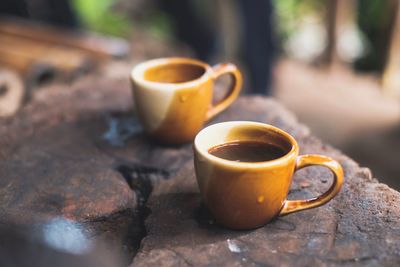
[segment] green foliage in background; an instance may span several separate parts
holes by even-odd
[[[132,20],[138,23],[156,38],[163,39],[168,39],[174,36],[176,26],[173,22],[169,15],[151,5],[149,9],[144,11],[145,16],[137,18],[129,18],[129,14],[124,10],[115,10],[114,6],[119,0],[71,0],[72,5],[79,17],[82,23],[90,30],[106,34],[121,36],[126,36],[132,32]],[[362,0],[358,2],[358,25],[366,37],[368,45],[371,49],[364,57],[355,62],[355,68],[362,70],[381,70],[384,65],[387,47],[390,22],[390,12],[389,1],[375,0]],[[273,0],[276,18],[276,25],[279,43],[283,44],[294,33],[299,29],[299,25],[307,18],[313,18],[323,23],[326,15],[329,10],[326,9],[327,1],[319,0]],[[193,1],[196,5],[199,12],[206,10],[207,12],[207,7],[212,8],[212,1],[194,0],[181,0],[184,1]],[[259,1],[257,0],[247,0],[250,1]]]
[[[164,12],[160,10],[152,10],[154,11],[148,13],[146,17],[142,22],[147,31],[155,37],[161,39],[170,39],[172,35],[173,36],[174,36],[175,30],[175,26],[170,16]]]
[[[306,16],[322,17],[324,12],[325,5],[325,1],[317,0],[274,0],[275,11],[276,15],[276,25],[278,29],[278,35],[281,41],[285,40],[298,29],[299,24],[302,19]]]
[[[132,25],[127,17],[122,14],[113,11],[113,5],[116,0],[72,0],[71,3],[73,7],[77,13],[80,19],[87,28],[94,31],[106,34],[121,36],[127,35],[131,30]]]
[[[364,56],[355,62],[355,68],[359,70],[370,71],[380,71],[384,68],[386,54],[390,32],[390,11],[390,1],[374,0],[359,0],[357,3],[357,23],[367,40],[368,47],[370,48]],[[331,11],[326,9],[327,1],[317,0],[273,0],[276,16],[276,24],[279,41],[282,44],[297,30],[303,18],[311,16],[318,19],[322,22],[325,18],[326,14]]]

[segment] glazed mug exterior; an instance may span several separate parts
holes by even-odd
[[[206,127],[197,134],[194,143],[194,160],[197,182],[204,202],[218,223],[231,229],[250,229],[259,227],[267,223],[275,217],[320,206],[328,202],[340,191],[343,181],[343,171],[341,165],[336,161],[328,157],[320,155],[299,155],[299,148],[297,142],[292,136],[280,129],[270,125],[256,122],[244,121],[233,121],[219,123]],[[214,156],[208,152],[210,148],[230,142],[238,141],[256,141],[269,143],[278,146],[287,152],[284,156],[270,161],[258,162],[240,162],[227,160]],[[334,177],[333,182],[328,190],[320,196],[303,200],[286,200],[292,182],[292,178],[295,171],[311,165],[318,165],[326,167],[332,171]]]
[[[212,67],[201,61],[188,58],[161,58],[140,63],[132,70],[131,77],[135,108],[139,119],[146,133],[151,137],[161,143],[168,144],[180,144],[191,142],[202,127],[205,122],[211,119],[231,105],[238,96],[242,86],[242,76],[236,66],[230,63],[216,65]],[[216,79],[225,74],[232,76],[232,85],[226,97],[214,105],[212,103],[214,83]]]

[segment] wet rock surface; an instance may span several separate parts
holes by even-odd
[[[368,169],[359,167],[354,161],[310,135],[308,129],[297,122],[296,118],[274,100],[260,97],[243,97],[213,122],[229,120],[254,120],[277,126],[296,136],[302,153],[316,153],[331,156],[343,165],[345,172],[345,183],[342,190],[334,200],[322,207],[278,218],[266,226],[250,231],[231,231],[217,226],[201,203],[194,175],[191,144],[174,147],[159,146],[144,137],[131,111],[131,95],[128,82],[89,77],[69,86],[55,85],[37,92],[30,103],[14,117],[0,120],[0,220],[2,224],[21,225],[40,224],[59,217],[82,223],[89,238],[102,240],[125,256],[125,265],[136,266],[325,266],[395,266],[400,264],[400,194],[374,179]],[[289,198],[304,198],[314,196],[326,190],[331,180],[330,172],[322,168],[310,167],[296,173]]]

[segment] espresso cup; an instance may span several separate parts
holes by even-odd
[[[202,127],[204,123],[212,118],[227,108],[238,97],[242,84],[242,77],[240,72],[235,65],[229,63],[216,65],[212,67],[205,63],[198,60],[186,58],[162,58],[148,61],[137,65],[132,71],[131,76],[135,106],[138,118],[147,134],[154,139],[161,143],[168,144],[181,144],[193,141],[194,137]],[[220,101],[214,105],[212,104],[214,83],[217,78],[225,74],[231,75],[233,81],[230,89],[226,96]]]
[[[343,170],[338,162],[328,157],[320,155],[299,155],[299,147],[296,141],[292,136],[280,129],[267,124],[247,121],[230,121],[216,124],[206,127],[197,134],[194,143],[194,162],[198,185],[204,202],[218,223],[231,229],[250,229],[262,226],[267,223],[275,217],[320,206],[328,202],[340,191],[343,181]],[[333,172],[333,183],[326,192],[317,197],[301,200],[286,200],[292,182],[292,178],[295,171],[311,165],[318,165],[326,167]],[[272,145],[279,148],[282,153],[278,158],[267,161],[255,162],[239,162],[225,159],[211,154],[212,148],[228,145],[233,142],[239,144],[243,142],[258,142]]]

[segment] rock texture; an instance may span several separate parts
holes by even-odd
[[[108,130],[113,112],[126,110],[131,107],[129,84],[96,79],[92,77],[78,82],[73,87],[56,85],[35,92],[32,101],[14,117],[0,120],[0,223],[21,226],[43,224],[54,218],[61,217],[82,223],[88,236],[106,240],[110,245],[131,256],[136,249],[142,233],[141,219],[137,218],[137,197],[117,167],[122,163],[106,150],[114,148],[102,136]]]
[[[327,155],[336,159],[343,165],[345,172],[345,184],[340,194],[326,206],[281,217],[268,225],[252,231],[230,231],[215,224],[201,203],[195,181],[193,166],[190,160],[172,177],[156,186],[148,202],[151,213],[146,221],[147,236],[143,239],[140,252],[135,258],[132,266],[344,266],[396,266],[400,264],[400,194],[373,179],[368,169],[359,167],[356,163],[338,151],[310,135],[306,128],[297,123],[294,117],[274,101],[262,98],[250,97],[241,99],[218,120],[228,120],[237,119],[262,121],[282,128],[294,135],[299,142],[301,153],[317,153]],[[306,198],[322,192],[329,185],[330,175],[326,170],[316,167],[310,167],[296,173],[294,182],[289,198]]]
[[[90,76],[70,86],[54,85],[36,92],[31,102],[14,117],[0,120],[0,222],[15,225],[41,224],[55,217],[62,217],[81,223],[91,238],[103,240],[126,256],[126,265],[137,266],[326,266],[396,266],[400,264],[400,194],[373,179],[368,169],[359,167],[354,161],[310,135],[308,129],[297,122],[295,117],[274,100],[260,97],[243,97],[213,122],[229,120],[253,120],[273,124],[291,133],[299,142],[301,153],[318,153],[333,157],[343,165],[345,172],[345,184],[340,194],[326,206],[281,217],[269,224],[253,231],[230,231],[215,224],[201,203],[194,175],[191,145],[168,147],[155,145],[143,135],[130,111],[132,103],[128,82]],[[324,191],[330,184],[330,173],[322,168],[310,167],[297,172],[289,198],[310,197]]]

